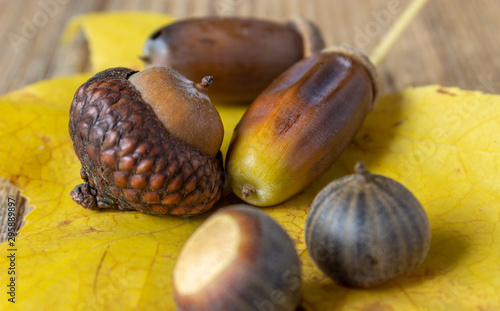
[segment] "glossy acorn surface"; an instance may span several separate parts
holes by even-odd
[[[85,208],[92,209],[116,208],[124,210],[137,210],[149,214],[193,215],[208,211],[220,197],[223,185],[222,158],[220,152],[216,157],[205,154],[168,133],[149,105],[144,100],[139,92],[127,79],[137,72],[124,68],[112,68],[96,74],[78,89],[71,104],[69,128],[75,152],[82,164],[81,176],[85,183],[76,186],[71,195],[74,200]]]
[[[214,76],[215,81],[210,90],[210,97],[215,102],[250,102],[282,72],[304,57],[323,48],[324,44],[317,28],[311,23],[302,20],[283,24],[262,20],[247,18],[230,18],[210,17],[183,20],[169,25],[155,32],[144,45],[143,58],[149,66],[168,66],[178,71],[189,79],[198,82],[207,72]]]
[[[299,303],[301,282],[300,262],[292,240],[282,227],[261,210],[245,205],[234,205],[220,209],[206,220],[190,237],[185,243],[176,261],[172,279],[177,310],[229,310],[233,311],[250,310],[294,311]]]
[[[357,163],[354,174],[343,177],[332,182],[319,192],[311,205],[305,224],[305,239],[308,252],[316,265],[328,276],[340,284],[353,287],[369,287],[381,284],[395,277],[411,273],[425,258],[429,249],[431,237],[430,225],[425,211],[417,199],[406,187],[394,180],[384,176],[368,173],[362,163]]]
[[[326,171],[340,155],[357,132],[374,103],[376,93],[375,78],[367,60],[346,50],[322,51],[298,62],[277,78],[250,106],[234,130],[226,161],[226,168],[231,186],[236,195],[252,205],[267,206],[283,202],[304,189]]]

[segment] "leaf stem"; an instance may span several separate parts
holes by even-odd
[[[418,14],[424,6],[429,0],[413,0],[408,6],[405,10],[398,18],[386,34],[378,44],[372,52],[369,58],[375,67],[377,67],[385,57],[398,39],[406,29],[410,23]]]

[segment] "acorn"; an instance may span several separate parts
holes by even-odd
[[[299,303],[301,282],[300,263],[292,240],[282,227],[266,214],[258,209],[245,205],[233,205],[219,210],[211,216],[190,236],[181,249],[174,268],[172,281],[177,310],[229,310],[233,311],[246,310],[273,310],[278,311],[294,310]]]
[[[71,104],[69,128],[75,152],[81,163],[81,177],[85,182],[75,187],[71,194],[74,201],[86,208],[93,210],[115,208],[122,210],[137,210],[147,214],[194,215],[208,211],[220,197],[224,182],[222,160],[220,149],[223,137],[223,126],[219,114],[206,94],[213,77],[204,77],[200,83],[194,83],[173,70],[165,67],[153,67],[139,72],[124,68],[113,68],[98,73],[78,88]]]
[[[231,187],[236,195],[248,203],[259,206],[267,206],[281,203],[303,190],[328,169],[340,155],[355,135],[374,104],[377,92],[375,69],[366,56],[356,51],[342,48],[324,50],[298,62],[273,81],[251,104],[234,130],[226,160],[226,167]]]
[[[192,81],[199,81],[208,71],[214,76],[218,83],[211,88],[210,94],[213,101],[219,103],[246,103],[252,100],[280,74],[299,60],[312,54],[324,48],[324,43],[318,28],[311,22],[298,17],[285,24],[250,18],[232,17],[226,18],[212,17],[186,19],[169,25],[154,32],[144,45],[142,58],[148,66],[166,66],[175,69]]]
[[[318,268],[335,281],[346,286],[364,288],[378,285],[398,276],[409,274],[423,262],[429,250],[431,235],[429,221],[425,211],[417,199],[408,189],[398,182],[387,177],[368,172],[362,162],[358,162],[355,167],[355,173],[333,181],[318,193],[311,205],[305,224],[305,239],[308,252]]]

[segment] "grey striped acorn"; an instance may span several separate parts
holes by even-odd
[[[355,167],[355,173],[333,181],[318,193],[313,202],[308,213],[305,226],[305,237],[307,249],[316,266],[332,279],[345,286],[364,288],[379,285],[395,277],[411,273],[425,258],[429,249],[431,237],[430,225],[425,210],[413,194],[400,183],[387,177],[368,172],[362,162],[358,162]]]

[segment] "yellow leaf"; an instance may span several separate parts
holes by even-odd
[[[78,16],[72,19],[66,29],[62,37],[62,42],[67,43],[71,41],[79,30],[83,30],[88,40],[93,71],[97,72],[112,67],[127,67],[138,71],[144,67],[143,63],[139,58],[142,54],[143,45],[147,38],[157,29],[173,21],[173,17],[161,14],[148,13],[144,12],[115,12],[113,13],[96,13]]]
[[[497,225],[500,221],[500,186],[498,182],[500,162],[500,140],[495,136],[500,127],[500,96],[436,86],[427,86],[407,90],[382,98],[342,157],[315,183],[299,195],[284,203],[264,210],[284,226],[295,242],[303,265],[303,308],[311,310],[498,310],[500,306],[500,230]],[[106,211],[98,212],[85,210],[71,201],[69,191],[80,182],[79,167],[67,130],[69,106],[74,92],[90,75],[77,76],[40,82],[0,98],[0,175],[20,187],[35,208],[27,217],[27,223],[16,239],[16,305],[8,302],[6,293],[0,301],[0,310],[174,310],[171,298],[171,272],[180,248],[189,235],[207,216],[188,218],[155,217],[135,212]],[[326,277],[314,266],[305,249],[303,228],[308,207],[317,192],[330,181],[351,172],[356,160],[362,160],[372,172],[387,175],[409,187],[420,200],[429,215],[433,237],[429,255],[422,265],[409,276],[397,278],[380,287],[368,290],[349,289],[337,285]],[[218,106],[226,128],[226,138],[230,138],[232,129],[242,115],[243,107]],[[10,263],[8,245],[3,242],[0,255],[0,283],[5,287],[10,282],[7,268]],[[95,25],[86,29],[88,38],[104,35],[92,32],[102,29],[83,17],[80,23]],[[130,33],[120,25],[121,31],[110,29],[123,39]],[[116,66],[101,56],[100,66]],[[124,50],[123,60],[131,58],[132,51]],[[147,15],[139,15],[134,20],[147,19]],[[95,49],[96,53],[107,54],[105,50]],[[107,23],[104,15],[99,23]]]

